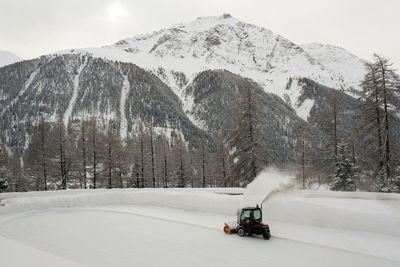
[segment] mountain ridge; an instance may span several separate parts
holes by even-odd
[[[344,91],[349,94],[354,96],[359,89],[359,83],[365,73],[364,64],[365,60],[359,58],[343,48],[315,43],[299,45],[267,29],[256,25],[243,22],[227,14],[220,16],[201,17],[189,23],[180,23],[151,33],[137,35],[133,37],[124,39],[112,45],[108,45],[100,48],[75,49],[62,51],[58,53],[87,53],[93,56],[124,62],[130,62],[152,72],[170,86],[183,102],[188,101],[185,105],[185,111],[189,113],[192,108],[190,102],[184,94],[184,89],[176,80],[173,73],[180,73],[184,75],[184,79],[189,83],[201,72],[207,70],[225,69],[240,76],[250,78],[255,81],[268,93],[274,93],[286,101],[288,97],[293,107],[300,115],[306,108],[294,104],[298,102],[299,88],[294,88],[290,93],[285,88],[291,78],[308,78],[326,86]]]
[[[0,102],[4,108],[0,112],[0,138],[11,147],[17,147],[21,153],[29,143],[29,138],[41,113],[51,122],[61,115],[68,130],[79,124],[80,120],[91,115],[96,115],[101,126],[111,125],[119,130],[122,137],[135,130],[139,123],[153,120],[156,131],[167,133],[171,137],[181,136],[194,147],[201,136],[207,135],[211,141],[221,128],[231,128],[227,112],[214,113],[216,106],[226,110],[236,102],[239,88],[243,91],[245,78],[249,78],[260,96],[262,107],[263,120],[271,140],[265,140],[277,151],[281,151],[279,163],[289,159],[291,151],[296,145],[299,125],[311,133],[315,127],[313,116],[321,110],[321,101],[316,97],[306,93],[310,85],[301,81],[307,79],[332,89],[338,89],[352,97],[358,89],[358,76],[362,76],[363,61],[342,48],[322,44],[298,45],[268,30],[252,24],[247,24],[226,14],[218,17],[202,17],[192,22],[179,24],[148,34],[143,34],[120,41],[115,44],[100,48],[70,49],[0,68]],[[315,139],[320,140],[327,137],[319,129],[315,134]],[[347,75],[346,65],[361,71]],[[212,98],[227,99],[224,103]]]

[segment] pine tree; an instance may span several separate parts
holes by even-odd
[[[105,146],[105,152],[104,171],[103,169],[104,176],[107,180],[107,188],[109,189],[113,188],[113,181],[114,171],[116,167],[116,153],[115,149],[116,145],[116,139],[115,134],[113,130],[110,126],[108,126],[107,131],[104,142]]]
[[[227,156],[228,156],[227,152],[225,148],[224,140],[224,136],[222,131],[220,131],[217,142],[216,157],[217,164],[216,165],[217,171],[216,169],[216,175],[218,180],[222,185],[223,187],[227,187],[228,183],[228,176],[229,178],[227,171]]]
[[[13,148],[10,154],[12,154],[8,157],[8,161],[7,163],[8,167],[7,180],[7,184],[9,188],[16,192],[22,192],[26,191],[30,189],[29,183],[23,173],[23,170],[21,162],[23,160],[19,157],[15,148]]]
[[[398,77],[392,69],[388,59],[383,58],[375,54],[373,63],[366,63],[367,72],[361,84],[362,88],[360,99],[364,103],[360,106],[361,116],[364,120],[361,133],[366,140],[371,140],[366,144],[371,147],[377,161],[375,174],[377,178],[376,185],[377,191],[392,191],[394,185],[392,171],[394,165],[393,140],[393,133],[391,132],[393,120],[393,108],[399,100],[400,96],[400,82]]]
[[[163,179],[164,183],[163,183],[165,188],[168,188],[168,183],[169,181],[168,176],[169,178],[168,165],[168,157],[170,153],[169,148],[169,146],[167,142],[165,142],[167,141],[163,142],[163,160],[164,164],[163,171],[164,169],[163,175],[164,173]]]
[[[302,189],[305,189],[306,187],[306,171],[308,160],[306,156],[306,152],[307,148],[304,134],[304,132],[300,142],[301,150],[299,154],[299,163],[301,167],[301,177]]]
[[[110,125],[107,128],[107,133],[104,137],[104,147],[105,151],[103,152],[104,156],[103,169],[102,173],[104,178],[106,179],[106,187],[110,189],[114,187],[122,188],[124,185],[124,178],[123,176],[127,173],[126,168],[126,150],[123,146],[122,140],[120,136],[120,132],[112,129]]]
[[[137,188],[141,187],[140,186],[140,173],[139,154],[140,154],[139,147],[138,137],[134,134],[132,134],[128,140],[128,154],[130,159],[131,169],[131,185]]]
[[[168,141],[165,135],[162,135],[157,138],[156,144],[155,142],[156,147],[156,151],[158,151],[158,153],[156,153],[157,158],[155,166],[156,166],[157,171],[157,175],[160,179],[161,181],[162,187],[167,188],[169,183],[169,169],[170,159],[169,161],[170,155],[170,150]]]
[[[187,152],[188,162],[187,167],[188,165],[187,170],[188,176],[190,180],[190,184],[191,188],[194,188],[195,186],[196,175],[195,158],[195,152],[194,148],[189,148],[189,150]]]
[[[44,118],[41,115],[38,125],[35,127],[34,132],[31,138],[31,141],[25,153],[25,167],[27,174],[36,179],[36,190],[48,190],[48,183],[49,163],[50,159],[49,152],[49,144],[48,137],[49,135],[47,127],[46,127]]]
[[[101,158],[102,144],[101,136],[97,126],[97,120],[95,116],[92,116],[90,121],[89,132],[89,155],[91,163],[92,179],[92,186],[95,190],[96,189],[98,185],[98,171],[99,165],[101,162]]]
[[[394,187],[393,188],[393,192],[395,192],[400,193],[400,165],[397,165],[396,173],[398,174],[396,176],[393,180]]]
[[[395,74],[393,69],[391,69],[391,64],[388,59],[383,58],[375,54],[374,56],[375,60],[375,64],[378,70],[376,75],[377,77],[378,87],[380,88],[381,92],[383,115],[383,124],[385,131],[383,138],[384,152],[384,173],[385,181],[389,188],[388,190],[391,191],[390,187],[393,187],[392,180],[391,182],[392,174],[392,159],[391,138],[392,138],[390,129],[392,125],[391,126],[391,121],[392,117],[390,105],[393,100],[398,100],[400,95],[399,78]]]
[[[140,163],[139,161],[140,166],[139,173],[139,178],[137,186],[139,188],[144,188],[145,186],[145,149],[145,135],[143,127],[143,125],[140,125],[139,128],[139,134],[138,139],[139,145],[138,143],[139,149],[139,155]]]
[[[338,153],[338,143],[340,142],[342,129],[341,118],[342,111],[339,104],[339,99],[340,91],[334,90],[332,95],[328,103],[327,107],[325,111],[320,113],[318,117],[318,122],[321,129],[328,135],[324,143],[320,145],[319,150],[319,155],[321,163],[321,167],[320,171],[326,173],[330,180],[335,169],[335,165]]]
[[[257,175],[263,167],[267,165],[267,150],[264,146],[262,140],[262,134],[260,130],[259,109],[256,94],[249,81],[247,81],[245,90],[241,94],[239,101],[234,110],[234,114],[236,114],[236,127],[231,133],[229,142],[230,148],[233,153],[231,157],[232,175],[232,179],[239,185],[243,186],[251,182]]]
[[[116,140],[115,145],[115,158],[116,162],[115,163],[116,171],[116,175],[119,183],[119,187],[122,188],[124,187],[124,179],[126,182],[126,176],[128,173],[128,158],[127,147],[124,147],[122,140],[122,139],[119,132],[116,132],[116,137],[115,135]]]
[[[186,166],[186,156],[187,152],[186,150],[186,146],[183,140],[179,138],[178,138],[175,143],[173,150],[173,152],[176,169],[175,174],[176,172],[177,187],[182,188],[186,186],[187,179]]]
[[[49,135],[51,159],[52,159],[51,170],[55,178],[58,175],[60,179],[59,180],[61,189],[67,189],[68,185],[67,160],[67,136],[63,118],[60,116],[56,122],[54,123]]]
[[[88,149],[87,144],[88,146],[88,139],[87,126],[88,122],[83,120],[82,119],[81,123],[79,141],[79,143],[77,147],[81,149],[80,157],[78,157],[80,164],[81,162],[82,174],[82,179],[81,188],[83,187],[85,190],[87,187],[87,173],[88,157],[87,153]]]
[[[3,143],[0,143],[0,193],[5,191],[8,187],[8,183],[7,179],[9,170],[8,166],[9,160],[9,156],[5,146]]]
[[[335,175],[332,182],[331,189],[337,191],[355,191],[355,176],[356,170],[348,151],[348,145],[343,142],[338,142],[338,148],[337,152],[338,154],[335,163]]]
[[[0,193],[5,192],[3,191],[7,190],[8,186],[8,182],[6,178],[2,177],[0,177]]]
[[[369,139],[376,142],[374,146],[373,151],[377,156],[376,158],[378,162],[377,167],[376,173],[383,169],[384,164],[383,159],[383,146],[382,133],[383,129],[382,120],[382,112],[380,108],[380,96],[376,74],[376,69],[373,64],[366,63],[365,65],[367,70],[367,72],[361,84],[362,89],[360,99],[362,103],[359,107],[361,112],[361,116],[364,120],[361,126],[362,130],[361,133],[362,137]],[[371,145],[371,142],[366,143]]]
[[[149,132],[149,142],[150,148],[151,166],[152,183],[152,187],[154,188],[156,187],[155,168],[155,158],[154,147],[153,126],[153,121],[152,119],[148,128]]]
[[[206,169],[207,147],[206,140],[204,136],[201,138],[199,150],[200,154],[201,170],[202,183],[202,187],[205,188],[206,186]]]

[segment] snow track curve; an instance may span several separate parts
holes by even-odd
[[[5,221],[0,226],[0,235],[49,254],[88,266],[161,266],[238,266],[245,266],[246,264],[266,266],[400,266],[399,263],[377,257],[280,238],[273,238],[269,241],[254,237],[242,238],[236,235],[225,235],[222,230],[217,228],[210,219],[200,220],[208,214],[202,214],[165,208],[159,208],[156,215],[146,207],[139,208],[135,210],[127,206],[111,206],[107,207],[59,209],[54,209],[44,212],[34,213]],[[219,220],[221,215],[216,215],[215,220]]]

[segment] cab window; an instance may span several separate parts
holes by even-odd
[[[249,210],[244,210],[241,215],[241,221],[245,221],[246,219],[250,218],[250,215],[251,211]]]
[[[253,215],[255,219],[256,220],[260,220],[261,218],[261,214],[260,210],[256,209],[255,211],[254,209]]]

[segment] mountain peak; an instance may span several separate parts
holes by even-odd
[[[23,59],[8,51],[0,50],[0,67],[1,67],[18,62],[18,61],[22,61]]]
[[[224,13],[222,16],[223,19],[231,18],[232,17],[231,14],[227,13]]]
[[[216,20],[229,19],[235,19],[231,14],[227,13],[223,13],[222,15],[218,16],[209,16],[197,17],[196,21],[197,20],[214,19]]]
[[[174,75],[179,72],[189,84],[197,74],[205,70],[224,69],[244,77],[253,79],[267,92],[273,93],[284,99],[289,98],[294,107],[301,88],[291,81],[303,77],[332,88],[341,89],[350,92],[359,89],[359,81],[363,78],[364,70],[363,61],[344,49],[332,46],[315,43],[308,45],[299,45],[265,28],[241,21],[228,14],[223,15],[202,17],[190,22],[182,23],[147,34],[138,35],[120,41],[115,44],[98,49],[84,50],[95,56],[123,62],[131,62],[151,71],[171,87],[178,96],[182,93],[183,88]]]

